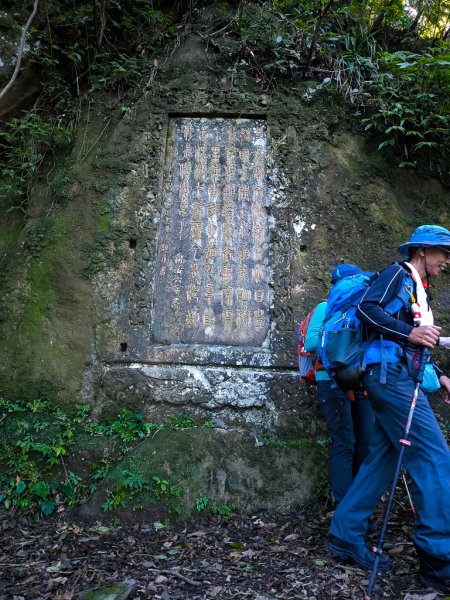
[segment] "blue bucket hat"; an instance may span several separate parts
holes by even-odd
[[[408,255],[410,249],[415,248],[448,247],[450,251],[450,231],[443,227],[432,225],[422,225],[415,230],[411,236],[409,241],[402,244],[398,247],[398,252],[405,255]]]
[[[331,284],[333,285],[343,278],[348,277],[354,275],[363,275],[369,277],[374,274],[370,272],[365,272],[361,270],[358,266],[350,264],[342,264],[337,266],[332,270],[331,275]]]

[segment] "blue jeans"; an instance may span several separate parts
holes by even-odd
[[[336,509],[330,528],[331,534],[349,543],[358,544],[362,542],[366,532],[368,519],[373,512],[381,496],[391,484],[398,460],[400,448],[399,439],[403,437],[405,425],[411,404],[415,383],[409,374],[405,363],[388,363],[387,384],[380,384],[380,365],[371,366],[365,377],[364,382],[376,418],[370,454],[362,465],[348,493]],[[427,554],[445,561],[450,561],[450,451],[426,396],[419,391],[409,436],[410,446],[406,447],[403,456],[403,463],[411,478],[417,518],[414,525],[413,542]]]
[[[360,465],[369,452],[369,447],[374,418],[367,398],[361,393],[355,393],[355,401],[350,401],[347,394],[338,388],[329,380],[317,381],[318,408],[326,424],[328,433],[332,443],[329,474],[330,478],[331,491],[336,502],[339,503],[347,492]]]

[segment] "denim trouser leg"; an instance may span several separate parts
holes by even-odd
[[[363,464],[348,493],[336,510],[330,529],[331,534],[351,543],[361,543],[365,533],[368,518],[386,488],[390,487],[400,451],[399,440],[403,435],[415,385],[403,363],[389,364],[387,384],[380,384],[380,366],[371,367],[365,378],[365,384],[376,419],[371,453]],[[425,553],[446,561],[450,561],[450,452],[425,395],[419,392],[409,437],[411,445],[404,449],[403,462],[413,482],[413,491],[417,516],[413,536],[414,541]]]
[[[354,446],[355,442],[350,405],[347,394],[338,388],[334,387],[331,381],[317,381],[318,406],[321,414],[326,423],[328,434],[332,443],[330,466],[330,477],[331,491],[337,504],[341,501],[351,484],[353,475],[352,470]]]
[[[356,475],[361,464],[369,454],[374,424],[374,415],[369,402],[368,396],[359,391],[354,393],[355,399],[350,403],[355,439],[354,453],[353,474]]]

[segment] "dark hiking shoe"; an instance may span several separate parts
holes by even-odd
[[[438,558],[427,553],[415,544],[415,548],[420,560],[420,580],[423,586],[450,593],[450,561]]]
[[[330,539],[326,542],[326,546],[332,556],[338,558],[351,560],[364,570],[372,570],[376,556],[370,549],[370,547],[362,543],[360,544],[352,544],[330,535]],[[378,571],[385,572],[389,571],[390,567],[390,563],[389,558],[383,554],[379,557],[378,566],[377,565]]]
[[[435,576],[429,575],[425,575],[421,573],[419,577],[421,582],[423,586],[427,588],[431,588],[435,590],[443,591],[446,593],[450,593],[450,579],[443,579]]]

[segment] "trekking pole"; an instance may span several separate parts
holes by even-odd
[[[411,511],[415,520],[416,517],[416,513],[415,508],[413,501],[406,478],[404,468],[402,471],[402,478],[403,482],[408,498],[411,507]]]
[[[423,380],[424,369],[429,355],[429,350],[423,346],[420,351],[419,357],[416,368],[417,372],[415,377],[416,385],[412,396],[410,408],[403,436],[400,440],[400,450],[395,472],[393,479],[392,488],[390,493],[381,531],[377,547],[373,548],[375,555],[375,559],[372,568],[367,590],[363,600],[371,600],[370,594],[375,583],[376,576],[379,559],[383,551],[382,548],[393,501],[398,478],[402,466],[402,462],[405,446],[410,446],[411,442],[408,439],[412,422],[413,414],[415,409],[420,386]]]
[[[401,472],[401,477],[405,490],[410,507],[409,511],[410,510],[415,520],[416,516],[415,507],[413,501],[411,493],[406,479],[404,466]],[[408,509],[407,508],[403,502],[394,498],[394,502],[395,502],[404,510]]]

